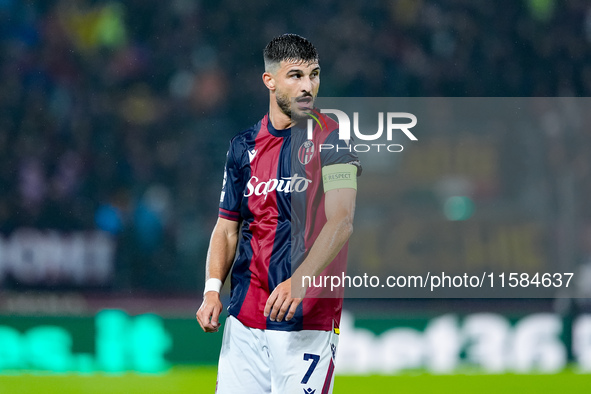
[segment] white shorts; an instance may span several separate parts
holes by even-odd
[[[283,331],[255,329],[245,326],[233,316],[226,318],[218,370],[216,394],[327,394],[332,393],[334,377],[334,363],[338,341],[338,335],[331,331],[308,330],[298,331]]]

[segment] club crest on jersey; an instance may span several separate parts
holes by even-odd
[[[315,149],[314,144],[311,140],[306,140],[300,147],[298,151],[298,158],[300,163],[304,165],[308,164],[311,160],[314,154]]]

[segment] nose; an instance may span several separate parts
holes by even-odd
[[[309,76],[305,76],[301,78],[301,87],[300,85],[301,92],[304,92],[311,93],[312,89],[312,82]]]

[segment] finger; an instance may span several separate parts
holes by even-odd
[[[205,329],[202,323],[200,315],[200,311],[199,310],[196,314],[196,319],[198,322],[198,323],[202,329],[204,332],[205,330]]]
[[[268,317],[271,311],[271,309],[277,298],[277,294],[274,290],[269,297],[266,303],[264,310],[264,317]]]
[[[217,332],[219,327],[217,325],[213,325],[210,321],[211,317],[212,317],[214,308],[209,306],[201,309],[197,313],[197,319],[202,328],[204,332]],[[219,317],[219,312],[218,315]]]
[[[283,307],[284,303],[288,302],[286,298],[280,297],[275,301],[275,302],[272,308],[272,310],[270,314],[270,320],[275,322],[277,318],[279,313],[281,313],[281,308]],[[286,305],[285,309],[286,311],[289,306],[290,305]]]
[[[208,319],[203,313],[199,313],[199,311],[197,315],[197,320],[199,324],[204,332],[209,332],[210,328],[209,326]]]
[[[208,332],[209,328],[210,330],[209,323],[209,314],[205,309],[204,307],[197,312],[197,319],[200,325],[204,332]]]
[[[283,318],[290,308],[293,301],[293,299],[286,299],[284,303],[282,305],[277,316],[277,321],[280,322],[284,319]]]
[[[204,331],[209,333],[213,332],[217,332],[219,328],[215,326],[208,322],[209,323],[204,324]]]
[[[292,300],[291,306],[287,315],[285,318],[286,321],[289,321],[295,314],[298,306],[301,302],[301,299],[297,298]]]
[[[221,312],[221,308],[215,307],[214,307],[212,312],[211,319],[211,325],[216,328],[216,332],[218,330],[221,325],[219,322],[219,316]]]

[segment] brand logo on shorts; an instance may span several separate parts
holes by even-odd
[[[313,394],[317,391],[315,389],[309,388],[307,389],[303,389],[304,393],[307,394]]]
[[[301,164],[305,165],[309,163],[311,160],[313,156],[315,150],[313,142],[309,140],[306,140],[300,147],[298,153],[298,158]]]

